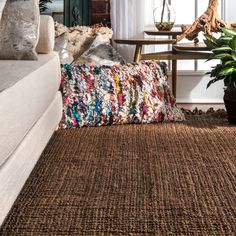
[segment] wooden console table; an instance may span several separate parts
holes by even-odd
[[[134,45],[136,46],[134,58],[135,63],[141,60],[172,60],[172,91],[174,96],[176,97],[177,79],[177,60],[189,60],[206,59],[209,57],[210,53],[207,48],[204,44],[200,44],[196,45],[192,43],[184,44],[176,44],[176,36],[182,32],[180,31],[160,31],[154,30],[156,31],[144,31],[146,34],[154,36],[169,36],[171,39],[156,38],[140,39],[115,39],[114,41],[118,44],[123,44]],[[142,54],[142,49],[144,45],[159,45],[162,44],[168,44],[172,45],[172,49],[169,51],[157,52],[145,54]]]

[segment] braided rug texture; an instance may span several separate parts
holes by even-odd
[[[236,127],[228,124],[226,119],[205,115],[187,116],[187,121],[180,123],[169,123],[142,125],[111,126],[94,128],[85,128],[70,130],[60,130],[55,133],[27,182],[0,230],[0,235],[20,236],[75,235],[137,235],[141,236],[150,235],[236,235]]]

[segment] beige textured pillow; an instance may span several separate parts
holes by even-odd
[[[39,0],[7,0],[5,7],[3,11],[2,18],[0,24],[0,59],[25,60],[37,60],[37,54],[35,50],[37,43],[38,39],[39,19],[39,8],[38,4]]]
[[[103,38],[107,39],[111,39],[113,34],[113,33],[112,29],[106,27],[94,28],[83,26],[67,27],[59,23],[55,23],[55,35],[58,36],[64,33],[65,33],[65,36],[68,41],[68,49],[75,59],[76,58],[80,57],[86,50],[88,50],[91,45],[96,37],[98,33],[102,35]]]
[[[113,34],[113,33],[112,29],[106,27],[102,27],[97,29],[94,29],[90,27],[84,26],[74,26],[76,27],[71,27],[69,28],[69,32],[66,33],[68,38],[69,44],[69,49],[75,58],[77,58],[83,54],[90,47],[99,32],[101,34],[103,38],[107,39],[111,39]]]

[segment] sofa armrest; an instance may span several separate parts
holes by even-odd
[[[55,32],[54,21],[52,17],[47,15],[41,15],[40,18],[39,38],[38,43],[36,49],[37,53],[46,54],[47,54],[53,51],[55,42]]]

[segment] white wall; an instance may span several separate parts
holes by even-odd
[[[210,80],[208,76],[204,75],[204,73],[193,73],[180,71],[178,72],[177,85],[177,102],[180,103],[209,103],[214,104],[223,103],[223,93],[224,95],[223,86],[223,82],[218,82],[212,85],[207,90],[207,84]],[[171,81],[171,74],[169,77]]]
[[[232,23],[236,23],[236,1],[234,0],[226,0],[226,19],[227,21]]]

